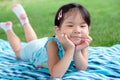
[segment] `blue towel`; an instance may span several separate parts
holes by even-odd
[[[120,45],[118,44],[114,45],[110,47],[101,46],[97,47],[92,47],[90,46],[88,51],[89,55],[88,60],[88,69],[85,71],[76,71],[75,73],[74,69],[72,72],[72,70],[64,75],[63,78],[59,79],[60,78],[52,78],[49,73],[49,70],[46,68],[41,68],[39,69],[32,65],[28,62],[25,62],[21,60],[16,59],[16,57],[8,42],[9,41],[7,41],[0,39],[0,79],[5,80],[38,80],[108,80],[112,79],[116,80],[120,79]],[[23,42],[20,44],[24,45],[27,43]]]

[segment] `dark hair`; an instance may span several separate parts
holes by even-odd
[[[58,10],[55,17],[54,25],[60,27],[61,24],[64,18],[64,14],[66,14],[70,9],[74,8],[78,8],[79,9],[82,16],[84,20],[87,24],[89,27],[90,25],[90,15],[87,9],[82,6],[82,5],[75,3],[70,3],[65,5],[64,5],[58,9]]]

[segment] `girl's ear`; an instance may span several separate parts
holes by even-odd
[[[54,29],[56,34],[58,34],[60,30],[61,29],[57,26],[55,26]]]

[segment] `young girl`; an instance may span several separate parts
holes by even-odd
[[[50,72],[50,75],[54,78],[58,78],[63,77],[66,71],[71,68],[70,67],[71,63],[75,64],[76,69],[79,70],[86,70],[86,69],[88,65],[88,47],[92,39],[89,35],[90,27],[90,16],[88,11],[81,5],[74,3],[69,3],[60,7],[56,14],[55,19],[55,29],[54,29],[56,34],[55,37],[47,37],[39,39],[37,39],[37,37],[29,22],[29,20],[25,11],[23,7],[19,4],[13,6],[12,9],[20,21],[23,26],[26,38],[27,43],[28,42],[23,48],[21,45],[20,39],[16,36],[12,29],[12,22],[8,21],[9,22],[4,22],[0,23],[0,28],[1,28],[6,32],[8,40],[16,55],[18,59],[23,59],[21,60],[29,61],[34,65],[39,68],[44,67],[48,68]]]

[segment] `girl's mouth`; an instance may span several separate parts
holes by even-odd
[[[73,36],[70,38],[77,39],[81,39],[83,37],[79,36]]]
[[[71,39],[73,42],[80,42],[82,39],[82,37],[78,36],[72,36]]]

